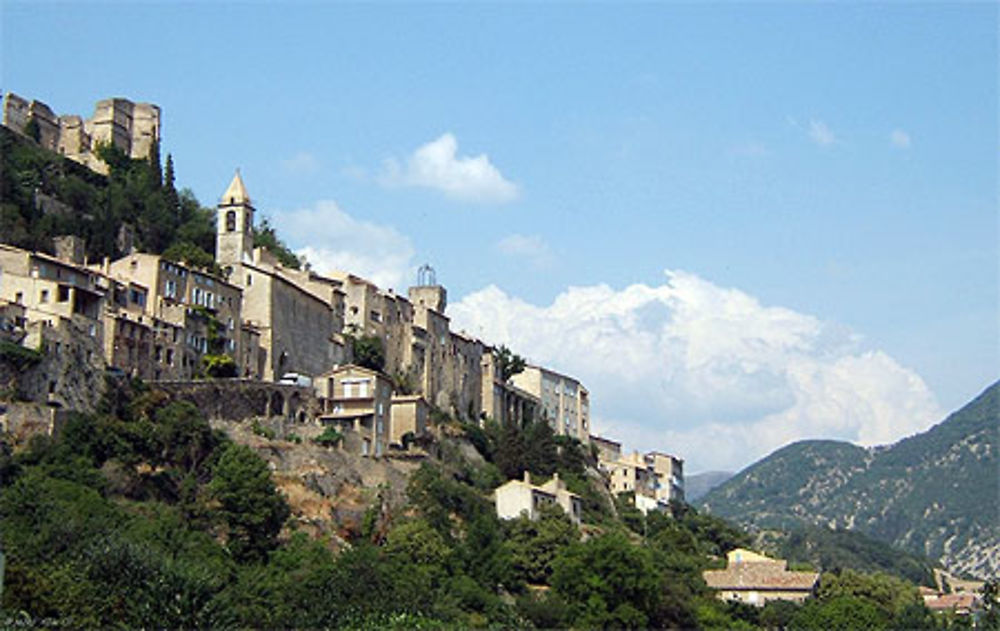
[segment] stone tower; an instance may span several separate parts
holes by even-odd
[[[243,262],[251,258],[253,249],[253,216],[254,210],[238,169],[219,203],[217,213],[217,229],[216,260],[222,266]]]

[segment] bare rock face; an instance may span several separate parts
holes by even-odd
[[[374,510],[377,523],[402,513],[407,500],[406,489],[409,477],[419,466],[419,461],[389,457],[370,458],[315,444],[310,440],[322,432],[322,428],[311,424],[300,424],[272,418],[236,422],[219,420],[212,420],[213,427],[227,432],[234,441],[248,445],[268,462],[277,486],[285,496],[292,510],[292,522],[294,526],[314,536],[325,537],[338,547],[348,535],[359,532],[367,513]]]

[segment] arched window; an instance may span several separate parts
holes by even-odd
[[[236,230],[236,211],[231,210],[226,213],[226,231],[230,232]]]

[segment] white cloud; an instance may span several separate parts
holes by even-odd
[[[548,306],[536,306],[510,296],[492,285],[448,307],[455,325],[494,343],[505,343],[535,362],[578,377],[591,391],[595,430],[622,440],[634,448],[669,450],[687,459],[690,471],[740,468],[790,441],[811,438],[834,438],[869,445],[895,440],[923,429],[940,418],[939,406],[921,378],[880,351],[864,348],[861,338],[846,328],[784,308],[762,306],[755,298],[739,290],[722,288],[687,272],[667,271],[667,281],[660,286],[634,285],[618,291],[604,285],[568,288]]]
[[[893,146],[904,149],[909,149],[911,145],[911,139],[908,133],[899,129],[894,129],[890,135],[890,141]]]
[[[295,253],[305,256],[315,269],[320,272],[335,270],[346,271],[362,276],[384,288],[402,288],[411,272],[414,249],[409,239],[391,227],[356,219],[347,214],[333,201],[319,201],[313,207],[277,213],[274,224],[279,233],[292,244],[306,244]]]
[[[298,175],[310,175],[316,173],[319,169],[320,165],[319,161],[314,154],[302,151],[289,158],[281,161],[282,168],[286,171]]]
[[[811,120],[809,125],[808,134],[812,141],[821,146],[829,146],[837,142],[836,134],[822,121],[816,120]]]
[[[414,186],[434,189],[455,200],[480,203],[500,203],[515,200],[520,192],[517,185],[506,179],[490,161],[486,154],[470,157],[457,155],[458,144],[454,135],[447,133],[418,148],[402,165],[395,159],[387,159],[381,181],[385,186]]]
[[[502,254],[512,257],[526,259],[536,266],[541,267],[551,262],[552,255],[548,245],[539,235],[524,235],[515,233],[500,239],[494,246],[496,250]]]

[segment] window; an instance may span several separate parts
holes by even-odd
[[[43,303],[47,303],[49,298],[49,294],[48,290],[41,290],[39,300],[39,302]]]
[[[15,295],[15,303],[20,304],[24,303],[23,302],[23,292],[16,292]]]
[[[236,215],[235,211],[231,210],[226,213],[226,231],[229,232],[235,231],[236,227]]]
[[[57,302],[67,302],[69,299],[69,287],[64,285],[59,285],[57,291]]]
[[[165,293],[166,297],[171,298],[175,298],[177,293],[177,286],[176,281],[171,279],[166,281],[165,288]]]

